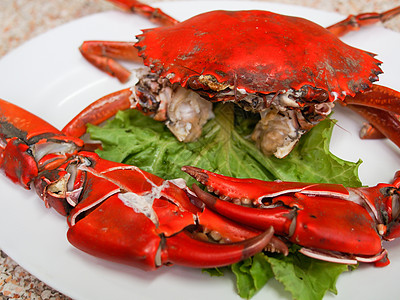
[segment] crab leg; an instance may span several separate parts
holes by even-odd
[[[131,72],[115,60],[122,60],[142,63],[142,59],[138,55],[138,50],[134,46],[134,42],[104,41],[84,41],[80,48],[80,52],[86,60],[99,69],[116,78],[123,83],[127,82],[130,76]],[[147,18],[154,23],[164,26],[172,25],[179,22],[159,9],[158,8],[154,8],[139,1],[133,0],[108,0],[119,6],[126,10],[134,12]]]
[[[92,103],[72,119],[62,130],[63,133],[69,136],[80,137],[86,132],[86,124],[90,123],[91,124],[98,125],[108,119],[115,115],[119,110],[125,110],[131,108],[131,104],[130,99],[132,93],[131,89],[127,88],[110,94],[103,97]]]
[[[89,123],[94,125],[98,125],[115,115],[119,110],[134,109],[138,110],[147,115],[152,115],[155,120],[162,121],[166,120],[166,108],[161,103],[159,106],[149,107],[144,104],[146,107],[142,106],[142,103],[135,98],[135,96],[140,96],[142,93],[134,88],[127,88],[107,95],[93,102],[85,108],[72,119],[62,130],[63,133],[69,136],[80,137],[86,133],[86,125]],[[152,100],[145,95],[143,95],[144,100]]]
[[[387,138],[388,138],[400,148],[400,124],[399,115],[395,114],[382,110],[373,108],[356,105],[347,105],[347,107],[351,109],[357,113],[370,123],[373,127],[375,131],[378,131]],[[369,128],[364,126],[360,132],[360,138],[368,138],[369,136],[364,134],[365,130]],[[372,135],[371,131],[369,134]],[[375,135],[378,133],[374,133]]]
[[[377,85],[372,85],[371,88],[363,93],[357,93],[355,97],[346,97],[344,101],[347,104],[366,106],[391,112],[398,114],[400,114],[400,92],[383,86]]]
[[[128,80],[131,72],[128,70],[115,60],[117,59],[135,62],[142,63],[142,59],[138,55],[138,50],[134,47],[134,43],[130,42],[106,41],[85,41],[80,47],[79,49],[83,57],[94,66],[108,74],[117,78],[120,82],[124,83]]]
[[[178,23],[178,21],[162,11],[161,9],[152,7],[143,3],[139,1],[133,0],[108,0],[126,10],[134,12],[147,18],[151,21],[157,24],[164,26],[172,25]]]
[[[383,23],[389,20],[399,14],[400,14],[400,6],[399,6],[382,13],[370,12],[372,13],[365,13],[357,15],[350,15],[344,20],[330,26],[326,28],[337,36],[342,36],[352,31],[356,31],[360,29],[360,27],[371,25],[379,22]]]
[[[354,97],[346,97],[344,103],[345,106],[351,109],[359,114],[371,124],[368,125],[364,125],[360,132],[361,138],[378,138],[383,136],[388,138],[393,141],[396,145],[400,146],[400,121],[399,117],[400,113],[400,93],[387,87],[377,85],[373,85],[369,90],[363,93],[359,93]]]
[[[359,137],[362,139],[383,139],[387,137],[383,134],[377,129],[369,123],[365,122],[364,122],[361,128],[359,133]]]

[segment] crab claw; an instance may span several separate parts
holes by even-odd
[[[259,235],[249,239],[229,244],[215,244],[201,241],[194,239],[184,232],[170,238],[166,242],[166,246],[163,250],[167,255],[166,261],[177,264],[192,267],[208,268],[229,265],[238,262],[254,255],[262,251],[270,242],[274,233],[273,227],[271,226],[266,231]]]
[[[242,228],[231,222],[228,227],[210,211],[202,210],[190,201],[196,197],[180,180],[166,180],[133,166],[101,159],[96,153],[79,150],[84,145],[82,140],[65,134],[38,117],[11,103],[0,100],[0,166],[9,178],[27,188],[32,186],[48,207],[52,207],[62,215],[67,216],[69,227],[67,237],[74,246],[93,255],[148,270],[153,270],[163,265],[175,263],[193,267],[214,267],[232,264],[260,252],[267,246],[273,235],[273,229],[269,228],[263,232]],[[201,241],[195,238],[203,230],[201,222],[212,230],[217,229],[231,237],[243,236],[243,240],[226,244]],[[126,100],[126,93],[122,92],[122,98]],[[80,126],[67,128],[80,128]]]
[[[270,226],[274,227],[275,234],[291,242],[303,247],[300,252],[306,255],[323,260],[348,264],[354,264],[358,262],[374,262],[379,266],[387,265],[386,250],[382,248],[382,239],[389,239],[398,237],[400,230],[398,215],[399,177],[397,173],[392,184],[382,183],[372,187],[348,188],[338,184],[320,184],[274,181],[270,182],[253,179],[240,179],[219,175],[212,172],[194,167],[185,166],[182,169],[220,197],[218,198],[202,190],[196,184],[192,187],[197,196],[204,202],[207,207],[233,221],[261,230]]]
[[[260,232],[243,229],[248,238],[237,242],[220,244],[197,239],[196,229],[202,226],[220,228],[226,233],[227,231],[219,220],[215,221],[212,212],[204,213],[191,202],[185,188],[181,188],[172,181],[168,181],[134,167],[101,159],[97,154],[83,151],[76,157],[77,161],[74,165],[82,174],[75,176],[75,180],[80,185],[73,185],[83,191],[78,202],[68,214],[69,230],[67,235],[69,242],[79,249],[92,255],[147,270],[153,270],[163,265],[178,264],[193,267],[213,267],[229,265],[262,251],[269,243],[273,235],[273,228]],[[235,232],[240,226],[231,225]],[[66,194],[60,190],[55,194]]]
[[[228,265],[240,261],[261,251],[267,246],[274,233],[271,227],[263,233],[250,239],[235,243],[227,244],[220,244],[205,242],[195,239],[187,232],[183,231],[170,236],[159,229],[148,217],[141,213],[135,213],[133,209],[125,205],[117,196],[113,196],[103,203],[95,210],[70,228],[67,235],[69,242],[79,249],[95,256],[147,270],[153,270],[163,265],[176,264],[192,267],[208,268]]]
[[[333,184],[320,184],[308,183],[275,181],[274,183],[256,179],[239,179],[227,176],[220,175],[206,170],[191,166],[183,166],[182,170],[190,175],[202,184],[206,186],[208,190],[218,195],[221,194],[228,198],[235,200],[239,200],[246,203],[251,202],[261,205],[264,198],[272,198],[290,192],[294,193],[299,192],[311,194],[327,194],[328,192],[339,197],[341,196],[348,195],[348,191],[341,185]]]

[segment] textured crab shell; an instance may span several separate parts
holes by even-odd
[[[161,76],[170,78],[171,83],[178,83],[185,87],[192,76],[213,75],[219,83],[224,83],[238,89],[243,89],[250,93],[256,92],[266,94],[292,89],[298,90],[303,86],[307,85],[328,91],[330,100],[342,99],[347,95],[353,95],[368,88],[382,71],[379,66],[381,62],[375,59],[372,54],[347,45],[326,29],[312,22],[302,18],[286,16],[264,11],[212,11],[194,17],[172,26],[144,30],[135,46],[139,49],[139,54],[144,60],[145,65],[149,66],[153,72],[160,72]]]

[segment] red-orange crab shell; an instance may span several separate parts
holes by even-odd
[[[342,99],[347,95],[353,95],[368,88],[382,71],[379,66],[381,62],[375,59],[372,54],[347,45],[324,28],[310,21],[301,18],[286,16],[264,11],[212,11],[194,17],[176,25],[145,30],[138,37],[138,41],[135,46],[139,49],[139,54],[144,60],[145,65],[149,66],[153,72],[160,72],[160,76],[169,78],[172,83],[178,83],[185,88],[191,76],[212,75],[220,83],[224,83],[232,88],[243,89],[248,93],[257,93],[267,94],[292,89],[297,90],[307,85],[328,91],[330,100]]]

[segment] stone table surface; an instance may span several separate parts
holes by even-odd
[[[0,58],[25,42],[30,39],[60,25],[88,15],[110,10],[118,10],[113,5],[104,0],[71,0],[67,1],[61,0],[0,0]],[[0,250],[0,298],[5,299],[69,299],[30,274],[10,258],[7,254]],[[400,4],[400,0],[284,0],[279,3],[302,5],[328,11],[337,12],[344,15],[375,11],[384,11]],[[385,23],[386,27],[396,31],[400,31],[400,17]],[[157,1],[146,0],[146,3],[150,4]],[[7,230],[5,227],[0,230]]]

